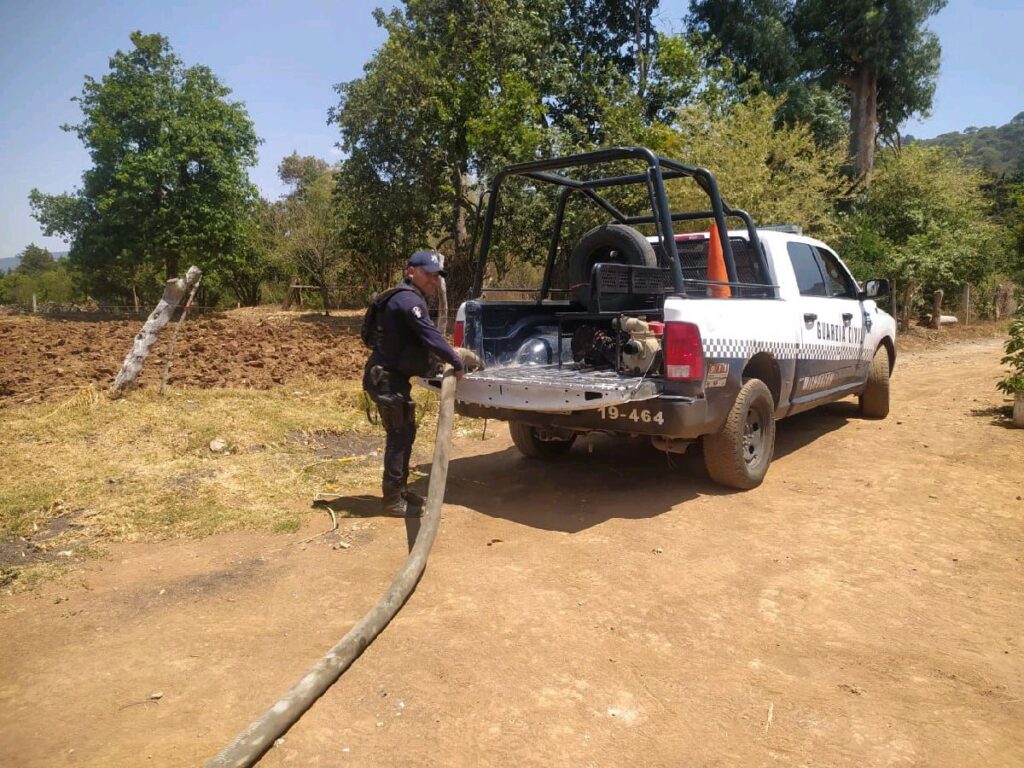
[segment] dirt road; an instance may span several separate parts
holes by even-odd
[[[729,494],[639,443],[595,440],[556,464],[538,465],[518,457],[502,427],[490,424],[488,440],[464,440],[456,445],[441,531],[422,584],[394,623],[260,764],[267,766],[760,766],[1024,766],[1024,479],[1024,432],[1006,428],[999,415],[997,339],[905,355],[896,366],[892,415],[884,423],[860,420],[851,401],[781,422],[774,465],[761,489]],[[53,585],[5,599],[0,616],[0,764],[8,766],[182,766],[203,764],[297,679],[376,600],[404,559],[408,539],[404,520],[344,518],[338,534],[296,545],[325,526],[317,519],[295,536],[236,534],[183,543],[123,545],[81,572],[81,585]],[[370,503],[355,497],[345,502],[358,512]]]

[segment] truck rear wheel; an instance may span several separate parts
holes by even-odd
[[[882,419],[888,416],[890,405],[890,365],[888,352],[884,346],[878,348],[872,360],[868,373],[867,383],[864,390],[859,397],[860,409],[862,415],[869,418]]]
[[[563,456],[570,450],[575,440],[575,435],[565,440],[543,440],[539,437],[537,428],[519,421],[508,421],[509,431],[514,444],[525,457],[540,459],[551,459]]]
[[[773,455],[775,435],[774,401],[768,387],[759,379],[749,379],[742,387],[729,413],[725,423],[718,433],[704,436],[703,445],[705,465],[712,480],[726,486],[739,489],[751,489],[760,485],[767,471]]]

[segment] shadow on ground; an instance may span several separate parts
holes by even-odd
[[[611,519],[641,519],[654,517],[699,496],[732,494],[737,492],[717,485],[708,478],[698,446],[694,446],[684,455],[665,454],[653,448],[646,438],[626,438],[595,434],[581,438],[566,457],[549,461],[529,460],[514,448],[455,459],[450,463],[445,502],[469,508],[480,513],[540,529],[576,533]],[[858,416],[856,403],[838,402],[778,423],[775,457],[781,457],[809,445],[823,435],[840,428]],[[426,463],[417,468],[426,473],[431,468]]]

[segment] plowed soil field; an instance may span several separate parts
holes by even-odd
[[[353,378],[360,374],[366,356],[357,335],[362,312],[347,312],[326,317],[318,314],[283,313],[262,309],[244,309],[224,313],[189,317],[177,333],[169,384],[204,387],[235,387],[263,389],[313,376],[319,378]],[[100,319],[87,315],[48,316],[0,313],[0,403],[52,400],[89,383],[104,387],[112,382],[143,324],[143,319]],[[139,379],[140,388],[159,386],[176,327],[168,324],[153,348]]]

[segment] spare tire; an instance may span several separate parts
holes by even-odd
[[[571,253],[569,264],[569,275],[573,300],[585,306],[589,304],[590,295],[591,273],[595,263],[613,263],[652,267],[657,266],[657,258],[652,246],[640,232],[626,225],[614,223],[594,228],[585,233]],[[622,304],[629,299],[625,296],[615,296],[601,302],[609,309],[622,309],[616,303]]]

